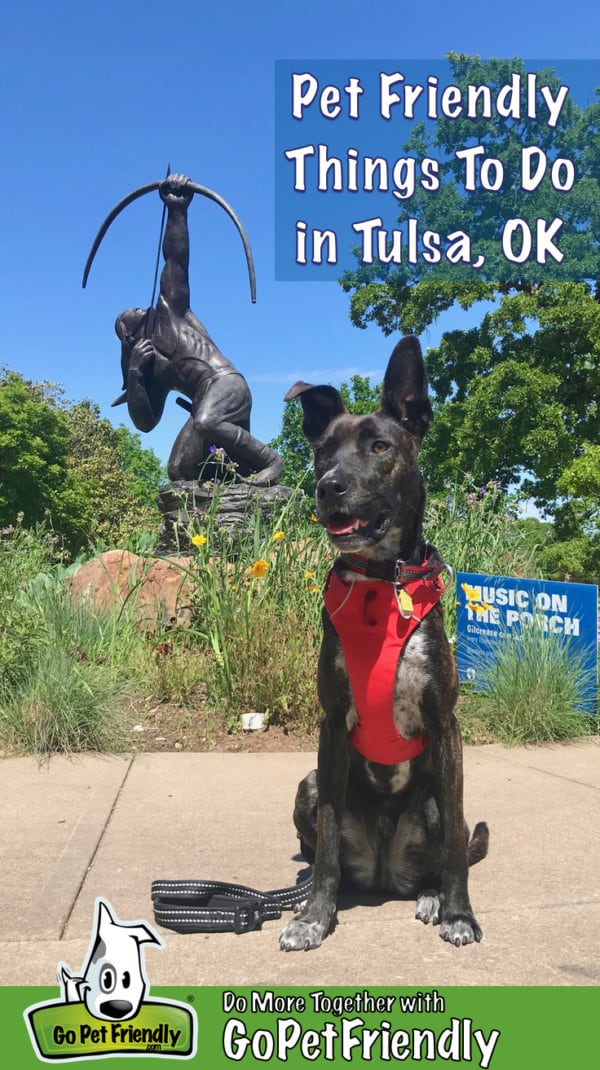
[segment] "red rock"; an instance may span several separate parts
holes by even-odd
[[[128,551],[110,550],[85,563],[68,581],[73,596],[79,600],[91,602],[100,607],[109,608],[119,608],[126,602],[132,608],[135,618],[142,626],[151,630],[168,625],[184,626],[190,623],[192,614],[190,593],[192,586],[185,572],[191,559],[187,557],[174,557],[166,559],[153,559],[143,558]]]

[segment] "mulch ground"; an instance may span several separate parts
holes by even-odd
[[[170,703],[152,704],[135,704],[131,709],[130,744],[127,749],[158,752],[181,751],[201,752],[214,751],[241,752],[270,752],[315,751],[318,745],[318,729],[312,728],[298,730],[279,725],[269,725],[264,729],[244,731],[236,725],[229,731],[217,722],[204,708],[186,709]]]

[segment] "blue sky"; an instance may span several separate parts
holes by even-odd
[[[279,432],[285,390],[297,378],[338,383],[356,371],[380,380],[393,342],[375,328],[360,332],[349,324],[348,298],[335,283],[276,282],[274,275],[274,63],[278,59],[439,59],[451,50],[487,56],[598,59],[600,20],[594,0],[529,5],[508,0],[501,5],[433,0],[408,12],[394,0],[284,3],[230,0],[210,5],[167,5],[151,0],[46,3],[23,0],[4,12],[1,37],[2,227],[0,283],[1,325],[0,363],[33,379],[59,381],[70,399],[91,398],[112,421],[129,424],[126,409],[111,410],[110,403],[120,391],[119,346],[113,330],[115,315],[128,306],[149,304],[160,217],[158,195],[145,197],[118,217],[97,255],[86,291],[81,290],[81,274],[94,234],[111,207],[134,188],[162,177],[168,164],[228,199],[247,229],[256,262],[258,301],[251,305],[241,242],[226,214],[207,200],[196,198],[190,209],[192,306],[222,350],[248,378],[254,397],[252,430],[265,440]],[[165,460],[184,416],[171,397],[160,426],[143,440]],[[455,313],[440,319],[422,340],[424,346],[436,344],[442,331],[460,321]]]

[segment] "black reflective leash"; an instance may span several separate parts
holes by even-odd
[[[263,921],[280,918],[283,910],[292,909],[305,900],[312,886],[312,873],[294,885],[286,888],[262,892],[244,886],[218,881],[188,880],[157,880],[152,883],[151,892],[155,920],[159,925],[181,933],[217,932],[233,932],[239,934],[260,929]]]

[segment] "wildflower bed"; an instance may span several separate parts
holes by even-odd
[[[179,566],[191,594],[192,618],[189,628],[144,633],[135,623],[135,594],[116,610],[101,610],[72,602],[64,579],[73,567],[60,562],[52,532],[26,530],[20,524],[0,534],[0,748],[48,753],[55,751],[139,749],[315,749],[320,718],[315,681],[321,630],[321,591],[334,554],[307,498],[297,492],[273,516],[265,516],[257,505],[243,528],[232,535],[218,525],[218,490],[213,509],[196,518],[187,536],[193,551]],[[521,537],[516,506],[495,483],[475,489],[466,481],[429,503],[424,532],[454,569],[512,575],[536,575],[535,555]],[[521,725],[501,710],[491,715],[480,697],[466,692],[459,705],[464,737],[470,742],[523,738]],[[240,713],[260,710],[269,724],[266,732],[239,734]],[[447,630],[454,637],[455,600],[451,589],[444,598]],[[541,738],[562,738],[564,717],[558,717],[558,732]],[[147,542],[141,533],[135,548]],[[577,732],[591,726],[577,722]],[[527,692],[520,700],[527,711]]]

